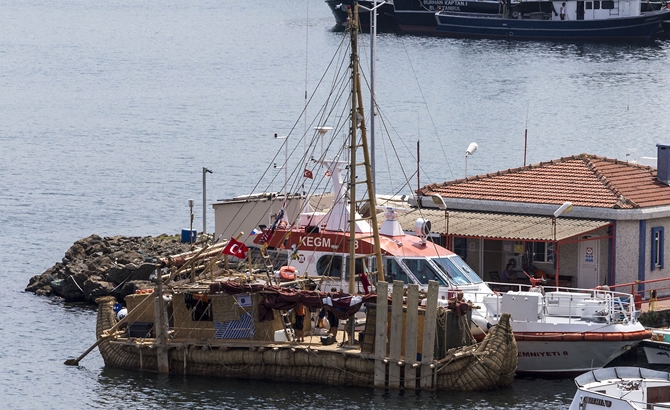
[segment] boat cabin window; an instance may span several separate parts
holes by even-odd
[[[602,9],[610,9],[610,10],[615,8],[614,5],[614,1],[610,0],[604,0],[606,1],[602,1],[601,4]]]
[[[428,284],[428,281],[433,280],[437,281],[441,285],[448,285],[445,280],[431,265],[428,260],[424,259],[415,259],[403,258],[402,261],[412,273],[416,278],[420,284]]]
[[[404,270],[396,260],[392,258],[386,259],[385,274],[385,278],[388,283],[392,283],[395,279],[401,281],[405,284],[409,284],[410,282],[409,278]]]
[[[457,285],[464,285],[477,283],[481,283],[482,279],[469,267],[465,261],[455,254],[454,256],[449,257],[437,258],[433,258],[433,261],[441,268],[442,268],[452,282]]]
[[[317,262],[316,269],[318,275],[323,276],[328,276],[336,278],[341,278],[342,256],[336,255],[323,255]]]

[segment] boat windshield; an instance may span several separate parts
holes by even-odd
[[[432,261],[445,272],[453,283],[457,285],[463,285],[474,284],[483,282],[481,278],[457,255],[453,255],[449,257],[432,258]]]
[[[405,258],[401,259],[403,263],[411,272],[420,284],[428,284],[428,281],[433,280],[437,281],[441,285],[445,286],[449,285],[441,273],[435,270],[428,260],[424,258],[418,259]]]

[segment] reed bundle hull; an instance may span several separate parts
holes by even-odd
[[[272,342],[203,340],[168,342],[169,372],[173,374],[281,382],[293,382],[339,386],[373,387],[374,383],[375,361],[373,357],[356,349],[338,347],[334,345],[283,343]],[[493,389],[510,385],[514,377],[517,352],[509,320],[503,320],[489,334],[483,342],[474,346],[450,350],[443,359],[434,361],[432,366],[420,366],[417,370],[416,389],[422,376],[433,379],[431,389],[464,391]],[[98,346],[106,366],[135,371],[158,372],[156,340],[151,338],[129,338],[124,334],[104,341]],[[113,297],[98,298],[99,309],[97,318],[96,333],[99,339],[118,322],[113,307],[116,302]]]

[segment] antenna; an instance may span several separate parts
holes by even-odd
[[[527,105],[526,123],[525,126],[524,146],[524,160],[523,164],[525,168],[526,165],[527,143],[528,129],[528,115],[529,109]]]

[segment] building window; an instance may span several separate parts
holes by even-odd
[[[655,227],[651,229],[652,242],[651,245],[651,270],[659,269],[663,269],[664,251],[664,227]]]
[[[553,243],[549,242],[532,242],[530,245],[530,249],[532,257],[532,262],[549,263],[553,262]]]
[[[467,238],[459,237],[455,237],[453,240],[453,251],[464,260],[467,260]]]

